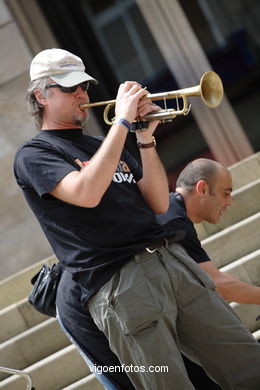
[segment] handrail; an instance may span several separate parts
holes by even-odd
[[[24,371],[8,368],[0,366],[0,371],[3,372],[8,373],[14,375],[18,375],[22,376],[26,379],[27,385],[26,390],[35,390],[34,386],[33,388],[32,385],[32,381],[30,375]]]

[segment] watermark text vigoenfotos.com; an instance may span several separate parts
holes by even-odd
[[[148,372],[159,373],[163,372],[164,373],[168,373],[168,366],[148,366],[148,367],[141,365],[142,366],[133,365],[129,365],[121,364],[123,365],[110,366],[106,366],[94,365],[90,368],[92,373],[102,374],[103,373],[108,373],[115,372],[113,373],[119,372],[117,373],[124,372],[126,373],[131,372],[141,372],[139,373]]]

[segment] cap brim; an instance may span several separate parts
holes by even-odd
[[[52,80],[53,80],[60,85],[66,87],[71,87],[75,85],[79,84],[83,82],[88,81],[92,83],[97,85],[98,83],[99,82],[86,73],[81,71],[74,71],[68,73],[50,76]]]

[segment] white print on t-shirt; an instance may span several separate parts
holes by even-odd
[[[124,161],[120,161],[116,171],[114,175],[112,180],[117,183],[127,182],[130,183],[136,183],[136,182],[128,166]],[[75,159],[75,162],[82,168],[90,163],[87,161],[82,162],[78,159]]]
[[[135,179],[134,178],[132,173],[128,174],[129,173],[117,172],[116,172],[113,177],[113,181],[119,183],[123,182],[136,183]]]
[[[113,177],[113,181],[117,183],[127,182],[130,183],[136,183],[136,182],[128,166],[125,162],[121,160],[117,168],[117,173],[116,171]]]

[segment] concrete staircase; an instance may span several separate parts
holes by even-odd
[[[27,296],[31,289],[30,279],[39,269],[42,263],[56,261],[56,257],[51,257],[35,264],[0,282],[0,366],[24,370],[30,374],[36,390],[102,390],[103,388],[87,367],[80,355],[61,330],[56,319],[47,317],[35,311],[27,301]],[[230,167],[234,183],[234,206],[229,208],[218,225],[210,225],[205,223],[195,226],[204,247],[219,268],[229,272],[240,279],[260,286],[260,152],[242,161]],[[256,321],[256,317],[260,314],[260,305],[243,305],[230,303],[243,322],[254,335],[256,339],[260,340],[260,321]],[[15,375],[0,373],[0,389],[7,390],[21,390],[26,388],[24,379]]]

